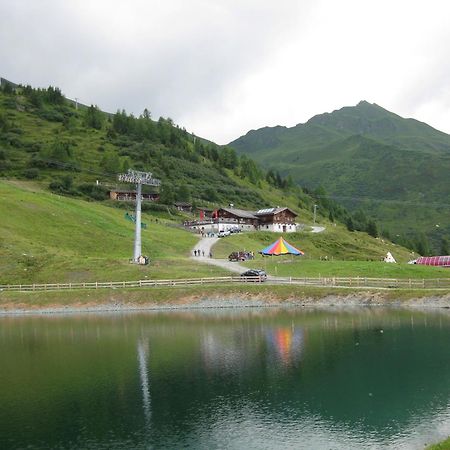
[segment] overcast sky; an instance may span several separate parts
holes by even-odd
[[[138,116],[147,106],[156,120],[159,116],[171,117],[177,124],[198,135],[223,145],[252,129],[276,125],[292,126],[306,121],[314,115],[355,104],[363,99],[380,105],[404,117],[414,117],[450,134],[450,1],[446,0],[185,0],[0,0],[0,76],[12,81],[37,87],[58,86],[66,96],[111,112],[121,108]]]

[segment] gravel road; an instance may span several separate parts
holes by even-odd
[[[216,237],[203,237],[199,241],[192,251],[191,259],[195,261],[208,264],[217,266],[225,269],[231,272],[240,273],[244,272],[248,268],[242,266],[237,262],[231,262],[226,259],[220,259],[210,258],[209,256],[215,243],[220,239]],[[194,256],[194,250],[197,250],[201,256]]]

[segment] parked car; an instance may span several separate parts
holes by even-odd
[[[253,252],[240,251],[238,252],[232,252],[228,257],[229,261],[244,261],[254,259],[254,255]]]
[[[226,230],[228,231],[221,231],[216,235],[219,237],[225,237],[230,235],[230,231]]]
[[[250,269],[245,272],[241,274],[241,277],[249,278],[249,279],[245,281],[257,281],[261,282],[266,281],[267,277],[267,275],[265,271],[258,269]]]

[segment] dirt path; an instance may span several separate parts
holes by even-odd
[[[240,273],[244,272],[248,268],[242,266],[236,262],[231,262],[226,259],[215,259],[209,257],[210,253],[213,253],[212,248],[219,238],[215,237],[205,237],[200,239],[196,246],[192,250],[191,258],[195,261],[208,264],[217,266],[225,269],[231,272]],[[197,251],[200,256],[194,256],[194,250],[198,250]]]

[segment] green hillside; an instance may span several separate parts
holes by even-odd
[[[268,205],[258,190],[258,182],[264,178],[261,170],[249,158],[237,156],[234,150],[221,147],[188,133],[174,124],[170,118],[152,119],[150,112],[146,109],[138,118],[119,110],[116,114],[105,114],[95,106],[75,108],[73,102],[67,101],[58,88],[34,89],[28,86],[13,89],[4,85],[0,91],[0,176],[11,178],[30,179],[49,187],[55,192],[102,200],[107,199],[109,188],[117,186],[117,174],[130,168],[152,172],[154,176],[162,180],[161,203],[171,205],[175,201],[190,201],[202,206],[233,203],[237,206],[257,208]]]
[[[336,202],[312,196],[293,183],[291,177],[270,170],[266,172],[246,155],[238,156],[234,149],[219,146],[188,133],[168,119],[160,118],[155,122],[147,109],[138,118],[119,110],[116,114],[106,114],[94,106],[87,107],[67,101],[58,88],[36,89],[26,86],[1,85],[0,97],[0,283],[95,281],[204,276],[223,274],[223,270],[193,263],[188,257],[197,240],[196,236],[180,228],[181,221],[195,217],[197,213],[181,215],[173,206],[174,201],[189,201],[196,207],[215,208],[233,203],[236,208],[252,209],[278,205],[288,206],[299,214],[298,221],[307,226],[313,223],[313,204],[319,204],[317,221],[336,231],[320,235],[301,235],[302,246],[305,240],[309,257],[316,261],[325,255],[337,260],[378,260],[390,248],[381,238],[376,240],[363,233],[349,233],[339,222],[346,223],[350,217],[345,209]],[[159,202],[144,203],[143,219],[150,227],[143,231],[143,253],[150,256],[152,263],[149,267],[134,266],[128,262],[132,252],[133,224],[124,218],[125,212],[133,212],[134,205],[109,200],[109,190],[118,186],[117,174],[131,168],[153,172],[162,181]],[[401,261],[409,259],[410,251],[395,247]],[[369,227],[369,223],[363,216],[355,216],[355,223]],[[371,234],[376,237],[379,232],[372,230]]]
[[[28,182],[11,182],[0,181],[0,212],[1,222],[0,245],[0,284],[29,283],[76,282],[148,279],[170,279],[188,276],[195,277],[220,275],[227,273],[217,268],[194,263],[188,258],[199,237],[173,226],[174,222],[143,213],[143,221],[149,226],[141,232],[143,254],[150,255],[151,263],[148,267],[128,263],[133,251],[134,224],[124,219],[124,211],[97,203],[58,195],[42,190],[38,185]]]
[[[291,128],[277,127],[255,130],[229,144],[241,154],[248,154],[267,168],[278,170],[284,176],[290,175],[299,185],[312,189],[323,186],[327,192],[353,211],[361,207],[395,238],[397,234],[406,239],[417,237],[423,231],[430,239],[435,252],[440,252],[444,241],[450,237],[450,136],[416,120],[402,118],[374,104],[360,102],[357,106],[343,108],[332,113],[315,116],[306,123]]]
[[[229,274],[218,267],[197,263],[189,257],[199,237],[178,227],[181,217],[162,218],[160,212],[144,213],[143,220],[148,226],[142,233],[143,253],[151,256],[150,266],[141,266],[129,263],[133,248],[134,225],[124,218],[124,211],[101,203],[53,194],[28,181],[0,181],[0,211],[1,223],[0,246],[0,284],[106,281],[221,276]],[[375,239],[359,232],[349,233],[343,226],[329,227],[322,233],[301,232],[289,234],[288,240],[306,252],[305,257],[295,259],[287,258],[262,258],[257,252],[276,238],[277,234],[265,232],[243,233],[222,239],[213,249],[215,257],[225,258],[233,251],[245,249],[255,251],[256,260],[246,264],[252,267],[261,267],[274,275],[297,276],[377,276],[401,278],[427,278],[446,277],[449,270],[404,264],[416,255],[406,249],[379,238]],[[378,261],[390,250],[401,264],[386,264]]]
[[[110,190],[118,187],[117,174],[130,168],[151,172],[163,182],[159,189],[160,199],[158,203],[147,204],[146,209],[170,213],[175,201],[190,202],[196,207],[214,208],[231,204],[238,208],[255,209],[278,205],[285,205],[297,211],[303,224],[311,221],[314,199],[292,183],[290,178],[265,172],[251,159],[244,155],[238,156],[234,149],[220,146],[191,134],[174,124],[170,118],[153,120],[147,108],[138,118],[121,110],[112,115],[102,112],[98,107],[78,105],[66,99],[58,88],[36,89],[29,86],[13,86],[5,82],[0,88],[0,177],[33,181],[55,193],[106,202]],[[347,212],[337,204],[331,203],[322,208],[318,213],[327,218],[331,210],[335,220],[344,220]]]
[[[285,237],[292,244],[305,252],[304,256],[293,257],[289,255],[277,257],[262,257],[258,252],[280,236],[267,232],[245,233],[220,240],[214,249],[216,256],[225,258],[233,251],[242,250],[253,251],[256,259],[243,263],[249,267],[262,269],[273,275],[299,277],[310,277],[322,276],[326,277],[341,276],[345,277],[350,276],[392,278],[431,278],[440,277],[444,278],[448,276],[448,269],[425,266],[406,264],[409,260],[414,259],[417,255],[400,246],[379,238],[373,238],[364,233],[356,232],[350,233],[343,227],[333,226],[320,233],[311,233],[307,231],[292,233]],[[389,250],[394,256],[398,264],[387,264],[381,260]]]

